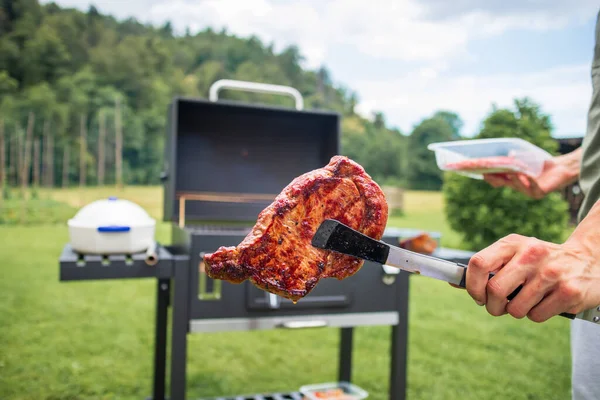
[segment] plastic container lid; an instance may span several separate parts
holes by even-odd
[[[328,383],[301,386],[300,391],[306,399],[315,400],[354,400],[368,398],[368,392],[357,386],[347,382],[332,382]]]
[[[104,200],[96,200],[80,209],[74,217],[67,222],[69,226],[96,228],[100,226],[127,226],[132,228],[142,226],[154,226],[156,222],[142,207],[128,200],[111,197]]]

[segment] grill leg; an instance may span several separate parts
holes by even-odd
[[[186,396],[186,373],[187,351],[187,338],[189,323],[189,297],[188,299],[189,288],[188,275],[189,271],[187,261],[179,260],[175,263],[175,278],[174,283],[175,287],[174,291],[172,311],[171,367],[170,375],[171,393],[170,400],[185,400]]]
[[[406,396],[406,370],[407,358],[408,336],[408,302],[409,298],[408,294],[409,284],[407,273],[401,272],[398,276],[398,282],[397,283],[400,309],[398,310],[399,320],[397,325],[392,326],[391,331],[391,347],[390,392],[390,400],[405,400]]]
[[[166,360],[167,332],[167,316],[169,303],[170,289],[170,280],[166,279],[159,279],[157,282],[157,302],[156,311],[155,334],[154,365],[154,375],[153,400],[164,400],[165,397]]]
[[[339,374],[339,381],[346,382],[351,382],[352,372],[352,361],[353,341],[353,337],[354,327],[349,327],[347,328],[341,328],[340,333],[339,363],[338,376]]]

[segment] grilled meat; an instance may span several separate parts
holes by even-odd
[[[343,156],[333,156],[327,166],[306,173],[294,179],[276,198],[273,203],[261,212],[253,229],[237,247],[221,247],[211,254],[205,255],[205,271],[209,277],[238,283],[248,280],[261,289],[289,299],[295,302],[309,293],[321,278],[334,277],[341,280],[356,273],[364,263],[360,259],[316,248],[311,245],[311,239],[321,223],[326,219],[335,219],[377,240],[381,239],[387,222],[388,206],[383,192],[359,164]]]
[[[414,237],[402,240],[399,241],[399,247],[415,252],[423,254],[429,255],[433,253],[437,247],[437,243],[435,239],[431,238],[427,233],[423,233]]]

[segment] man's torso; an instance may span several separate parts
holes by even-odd
[[[579,214],[579,220],[583,219],[592,207],[600,198],[600,11],[597,18],[594,55],[591,72],[593,92],[588,114],[587,131],[582,145],[583,149],[580,178],[579,183],[585,196]],[[571,325],[572,379],[572,400],[585,400],[600,399],[600,326],[586,321],[574,320]]]

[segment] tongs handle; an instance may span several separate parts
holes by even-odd
[[[459,285],[462,288],[466,288],[467,265],[461,264],[462,263],[457,263],[459,266],[465,268],[464,273]],[[512,293],[508,295],[507,299],[510,301],[515,297],[516,297],[522,288],[522,285],[519,285]],[[575,319],[576,315],[575,314],[567,313],[561,313],[560,316],[565,317],[571,319]],[[495,275],[495,273],[489,273],[489,278],[487,279],[492,279]]]

